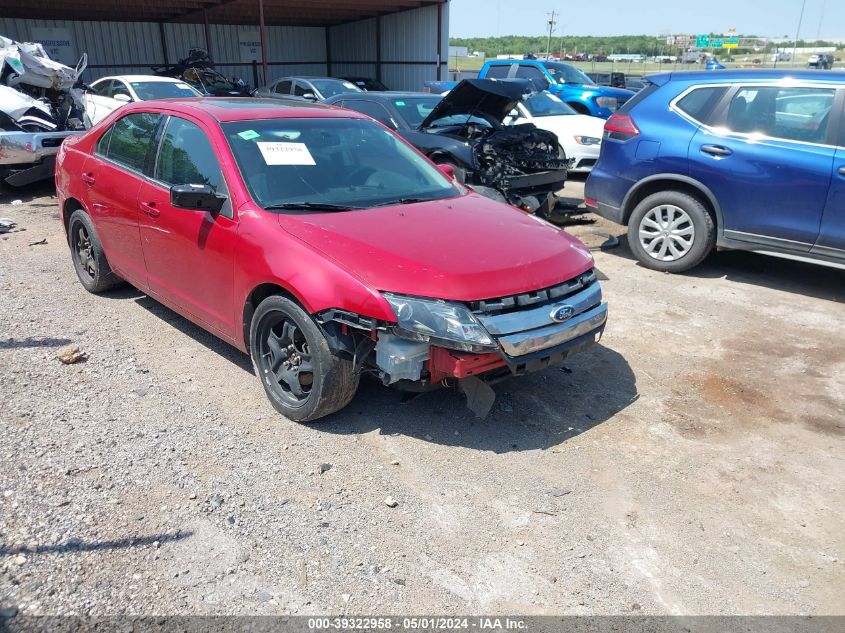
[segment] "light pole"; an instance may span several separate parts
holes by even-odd
[[[550,57],[550,51],[552,35],[555,24],[556,24],[555,19],[556,12],[553,10],[550,14],[550,19],[548,20],[549,30],[547,44],[547,50],[546,59],[548,60]]]

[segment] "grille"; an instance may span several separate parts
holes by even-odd
[[[537,307],[564,299],[571,295],[576,293],[596,281],[595,271],[592,269],[566,282],[548,288],[521,294],[470,302],[468,303],[470,310],[477,314],[492,315],[519,311],[529,307]]]

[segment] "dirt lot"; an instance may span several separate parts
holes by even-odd
[[[602,345],[559,368],[499,384],[494,412],[485,422],[475,419],[457,395],[443,391],[404,403],[397,393],[367,381],[350,407],[318,424],[303,426],[281,419],[270,407],[246,357],[131,288],[98,297],[87,294],[75,278],[49,186],[15,193],[25,204],[11,207],[8,194],[0,200],[0,216],[14,218],[22,231],[0,236],[0,606],[7,613],[286,613],[845,614],[845,522],[842,514],[845,446],[845,272],[744,254],[717,254],[691,276],[670,276],[638,268],[624,245],[596,254],[612,316]],[[620,229],[600,222],[568,229],[595,247]],[[54,355],[70,342],[88,354],[87,362],[62,366]]]

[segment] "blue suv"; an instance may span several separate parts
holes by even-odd
[[[631,251],[645,267],[668,272],[682,272],[699,264],[714,247],[744,250],[845,268],[845,73],[823,71],[723,71],[666,73],[647,77],[650,83],[606,123],[601,155],[585,186],[586,205],[602,217],[627,226]]]

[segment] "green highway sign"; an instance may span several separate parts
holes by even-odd
[[[739,37],[713,38],[709,35],[695,35],[695,44],[696,48],[737,48],[739,45]]]

